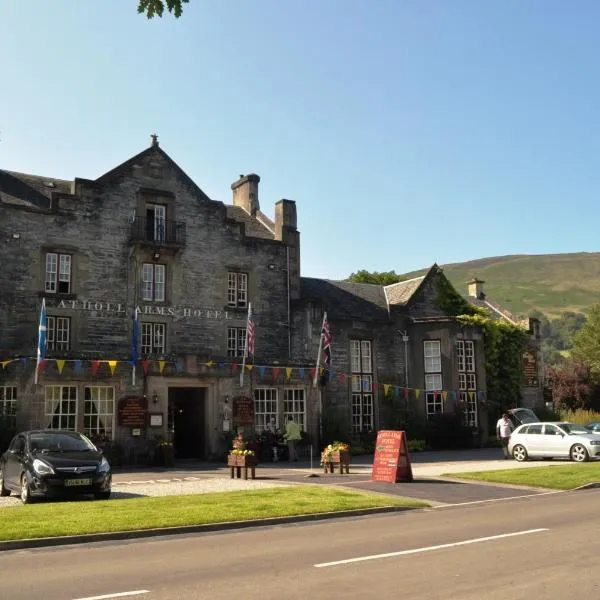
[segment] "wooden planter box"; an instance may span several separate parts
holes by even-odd
[[[323,464],[325,473],[333,473],[336,468],[339,468],[340,475],[344,472],[348,475],[351,456],[350,450],[346,451],[336,451],[326,454],[324,451],[321,456],[321,461]]]
[[[257,459],[255,455],[237,455],[229,454],[227,463],[229,467],[255,467],[258,463]]]
[[[256,455],[237,455],[229,454],[227,464],[230,469],[231,477],[237,476],[237,478],[241,478],[243,473],[243,478],[248,480],[248,472],[250,471],[251,479],[255,479],[255,468],[258,463]]]

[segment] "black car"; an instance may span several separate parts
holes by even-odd
[[[23,503],[28,503],[37,497],[45,497],[49,498],[82,494],[92,494],[99,499],[109,499],[111,492],[111,468],[109,462],[87,437],[77,432],[53,430],[19,432],[12,440],[8,449],[0,458],[0,496],[8,496],[12,492],[19,494]]]

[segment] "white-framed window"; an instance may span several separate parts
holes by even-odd
[[[51,429],[55,429],[76,430],[77,412],[77,400],[78,398],[76,386],[49,385],[45,387],[45,412],[46,428]]]
[[[8,428],[12,428],[16,427],[16,412],[17,390],[17,386],[0,386],[0,417],[4,425]]]
[[[166,350],[166,323],[142,322],[141,327],[141,338],[140,351],[142,355],[165,354]]]
[[[147,237],[148,240],[161,241],[166,241],[166,206],[159,204],[149,204],[146,205],[146,215]]]
[[[144,263],[142,267],[142,299],[146,301],[165,302],[165,284],[166,266],[162,264]]]
[[[296,423],[300,424],[303,431],[305,431],[306,412],[305,391],[303,388],[285,388],[283,391],[283,397],[284,423],[287,423],[289,417],[291,416]]]
[[[442,373],[436,373],[434,374],[425,374],[425,387],[426,413],[428,418],[437,414],[443,413],[442,382]]]
[[[476,427],[478,423],[477,398],[477,380],[475,362],[475,345],[474,341],[468,340],[457,340],[456,345],[458,371],[459,393],[459,399],[463,417],[463,424],[473,427]]]
[[[248,277],[247,273],[239,272],[228,272],[228,284],[227,305],[233,307],[240,307],[242,308],[247,306],[248,298]]]
[[[434,340],[430,341],[424,341],[424,369],[425,373],[437,373],[441,372],[441,349],[439,340]]]
[[[70,254],[57,253],[53,252],[46,253],[45,274],[45,293],[57,293],[66,294],[71,293],[71,272],[72,258]]]
[[[254,408],[255,432],[260,433],[266,430],[274,432],[279,428],[279,421],[278,398],[277,389],[273,388],[258,388],[254,390]]]
[[[68,350],[70,347],[70,323],[71,319],[69,317],[47,316],[46,348],[49,350]]]
[[[108,439],[112,439],[114,428],[114,414],[115,410],[114,389],[112,386],[86,386],[84,392],[84,433],[89,437],[104,436]]]
[[[228,328],[227,339],[227,355],[230,357],[240,357],[244,355],[246,339],[246,328]]]
[[[374,426],[373,416],[374,412],[373,383],[372,345],[370,340],[350,340],[351,372],[351,395],[352,417],[352,428],[354,433],[358,433],[373,430]]]

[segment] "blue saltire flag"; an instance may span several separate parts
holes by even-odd
[[[35,384],[37,385],[40,366],[45,359],[47,331],[47,322],[46,313],[45,298],[43,298],[39,321],[38,332],[38,336],[37,357],[35,374],[34,379]]]

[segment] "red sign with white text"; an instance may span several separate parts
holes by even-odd
[[[404,482],[413,482],[412,469],[407,445],[406,434],[404,431],[389,430],[382,430],[378,432],[375,448],[372,476],[372,480],[391,483]]]

